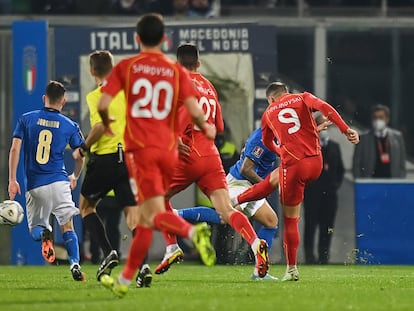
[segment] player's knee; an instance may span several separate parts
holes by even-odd
[[[266,227],[277,227],[278,225],[278,219],[276,215],[273,215],[269,214],[268,216],[267,214],[265,218],[264,216],[263,222],[262,224]]]

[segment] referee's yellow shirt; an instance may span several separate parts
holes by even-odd
[[[111,127],[116,136],[112,136],[102,135],[101,138],[90,147],[90,152],[102,155],[104,154],[117,153],[118,143],[122,143],[124,149],[124,134],[126,123],[126,102],[124,92],[120,91],[113,99],[109,107],[109,116],[115,118],[115,122],[111,122]],[[102,94],[101,91],[101,87],[99,87],[87,94],[86,100],[89,110],[91,127],[98,123],[103,122],[98,112],[97,107],[100,98]]]

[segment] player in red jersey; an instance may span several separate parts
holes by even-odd
[[[281,281],[298,280],[299,276],[297,268],[297,251],[299,243],[299,233],[298,224],[300,213],[300,205],[303,200],[305,186],[318,178],[322,170],[322,159],[318,128],[313,117],[313,111],[319,111],[337,126],[341,132],[345,134],[349,141],[355,144],[359,142],[359,134],[347,125],[332,106],[320,99],[309,93],[289,94],[285,84],[278,82],[273,82],[267,87],[266,94],[269,104],[262,117],[262,125],[263,143],[271,150],[279,154],[281,161],[279,168],[274,171],[262,182],[253,186],[237,197],[233,204],[241,203],[259,199],[268,195],[280,184],[280,198],[284,215],[284,246],[287,263],[287,270]],[[276,146],[275,139],[278,143]]]
[[[262,278],[267,275],[268,267],[267,242],[258,238],[247,217],[242,213],[232,208],[228,191],[225,174],[218,151],[213,141],[206,139],[199,128],[190,119],[182,121],[185,127],[182,136],[182,149],[186,154],[181,156],[178,164],[175,169],[170,189],[167,194],[167,199],[195,182],[210,199],[213,205],[225,223],[229,223],[250,245],[255,256],[256,262],[254,274]],[[198,48],[191,44],[183,44],[177,50],[177,56],[178,62],[188,69],[195,85],[200,94],[199,105],[203,108],[206,121],[215,125],[220,133],[224,130],[224,126],[217,93],[213,85],[196,70],[200,65]],[[167,243],[167,252],[161,264],[155,269],[155,273],[159,274],[168,270],[171,264],[181,259],[183,255],[177,244],[175,236],[163,233]]]
[[[185,106],[193,121],[208,139],[213,140],[216,133],[215,127],[205,121],[203,110],[198,106],[197,99],[198,94],[187,71],[179,64],[172,61],[161,52],[161,45],[164,38],[164,24],[161,16],[157,14],[146,14],[137,22],[136,39],[142,49],[138,55],[120,61],[114,68],[102,87],[102,96],[97,107],[108,135],[112,134],[108,109],[112,99],[119,91],[124,90],[127,101],[127,108],[125,138],[126,161],[130,177],[132,190],[136,194],[139,205],[135,213],[129,213],[128,217],[135,217],[132,222],[137,224],[126,265],[117,280],[107,275],[103,275],[100,280],[103,285],[111,290],[117,297],[122,297],[128,292],[128,287],[137,269],[142,263],[152,242],[153,229],[192,239],[196,246],[205,264],[210,266],[215,264],[215,252],[210,241],[210,231],[205,223],[193,226],[165,208],[165,195],[178,159],[177,143],[178,137],[178,110],[181,105]]]

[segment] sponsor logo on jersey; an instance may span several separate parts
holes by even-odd
[[[254,152],[252,152],[255,157],[260,158],[264,151],[263,148],[259,147],[261,146],[256,146],[253,151]]]

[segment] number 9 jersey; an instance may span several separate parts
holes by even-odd
[[[68,181],[68,175],[65,168],[64,159],[64,153],[67,145],[74,149],[80,146],[84,140],[78,124],[63,115],[57,110],[50,108],[43,108],[43,109],[30,112],[23,114],[19,119],[13,134],[13,138],[19,138],[23,141],[24,162],[27,181],[27,190],[28,190],[59,181]]]
[[[265,111],[262,118],[262,129],[263,141],[266,147],[279,154],[283,162],[287,163],[296,161],[308,157],[316,156],[321,154],[320,141],[316,123],[313,117],[313,112],[319,111],[330,120],[337,125],[343,134],[348,128],[348,127],[333,107],[308,92],[295,94],[285,94],[277,98]],[[275,136],[279,143],[277,147],[274,142]]]

